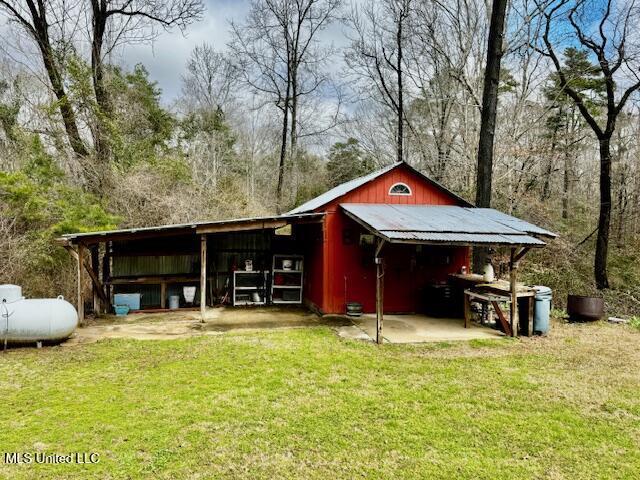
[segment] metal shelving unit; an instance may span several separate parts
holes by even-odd
[[[271,295],[271,300],[273,304],[302,304],[304,260],[302,255],[289,255],[277,254],[273,256],[272,270]],[[285,268],[286,263],[291,262],[291,268]]]
[[[268,271],[253,271],[237,270],[233,272],[233,306],[246,305],[266,305],[267,283]],[[260,299],[258,302],[253,298],[254,294],[258,294]]]

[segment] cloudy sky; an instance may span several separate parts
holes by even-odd
[[[157,81],[162,90],[165,102],[171,102],[179,95],[181,87],[181,75],[183,74],[186,62],[191,51],[195,46],[204,42],[211,44],[218,50],[224,50],[229,39],[229,24],[231,20],[241,21],[246,13],[249,4],[248,0],[205,0],[206,10],[202,20],[190,26],[184,34],[177,30],[162,33],[152,45],[128,45],[123,53],[122,63],[131,67],[139,63],[144,64],[153,79]]]
[[[138,63],[144,64],[153,79],[157,81],[163,92],[164,103],[171,103],[180,94],[181,86],[181,79],[189,54],[195,46],[204,42],[211,44],[218,50],[224,50],[230,38],[229,31],[229,24],[231,20],[242,22],[249,8],[249,0],[205,0],[206,10],[202,20],[190,26],[184,35],[177,30],[169,32],[163,32],[152,45],[129,45],[123,53],[122,61],[124,65],[131,67]],[[332,25],[323,35],[323,40],[339,45],[344,43],[345,38],[340,25]]]

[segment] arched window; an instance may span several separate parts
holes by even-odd
[[[404,183],[397,183],[393,185],[392,185],[390,189],[389,190],[389,195],[410,196],[412,193],[410,187]]]

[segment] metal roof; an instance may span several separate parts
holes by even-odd
[[[369,182],[402,165],[408,168],[421,177],[441,190],[446,192],[458,200],[465,205],[472,206],[469,202],[452,192],[442,185],[423,174],[405,162],[397,162],[371,173],[339,185],[295,208],[287,213],[290,214],[296,214],[313,211]]]
[[[476,208],[482,212],[482,214],[490,219],[509,226],[515,229],[529,233],[553,238],[558,236],[554,233],[535,225],[497,210],[489,208]]]
[[[275,216],[249,217],[244,218],[214,221],[206,221],[145,227],[124,229],[76,233],[62,235],[61,239],[69,241],[80,239],[103,237],[119,236],[128,234],[161,232],[172,233],[172,232],[181,233],[208,227],[220,227],[219,231],[223,231],[226,226],[231,230],[235,227],[248,224],[257,223],[264,223],[278,221],[300,220],[318,218],[324,215],[320,213],[307,213],[303,214],[286,214]]]
[[[453,206],[368,204],[340,204],[348,215],[371,231],[391,242],[435,243],[497,245],[511,245],[544,246],[545,242],[535,237],[536,235],[555,236],[553,233],[524,221],[495,210],[490,209]]]
[[[540,240],[527,235],[511,235],[489,234],[449,233],[420,232],[406,231],[383,231],[384,235],[388,237],[391,241],[418,241],[427,243],[431,242],[436,243],[460,243],[467,244],[508,245],[512,244],[521,245],[541,246],[546,244]]]

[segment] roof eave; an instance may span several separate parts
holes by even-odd
[[[143,238],[159,236],[170,236],[194,233],[221,233],[235,231],[233,226],[248,226],[243,231],[278,228],[274,222],[285,223],[292,221],[318,219],[323,217],[325,213],[305,213],[301,214],[283,215],[265,217],[251,217],[238,219],[207,222],[197,222],[185,224],[163,225],[159,226],[102,231],[65,234],[55,240],[62,245],[66,245],[78,243],[98,243],[103,241],[124,239],[135,236]]]

